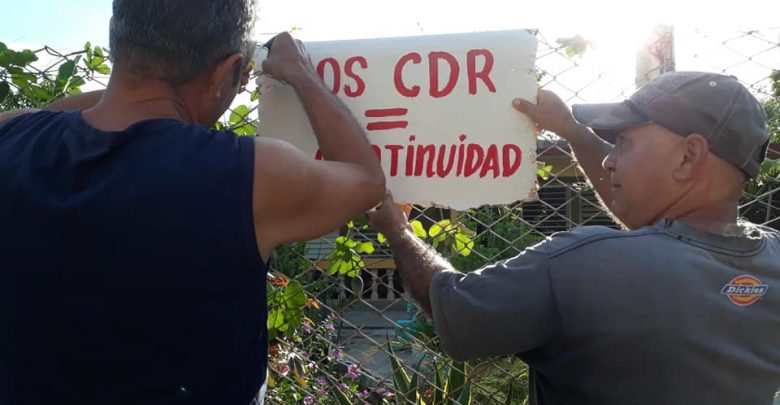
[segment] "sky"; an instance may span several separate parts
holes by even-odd
[[[539,28],[547,41],[554,42],[558,38],[579,34],[596,43],[597,47],[579,61],[579,70],[590,75],[605,71],[631,76],[637,46],[654,23],[674,24],[678,54],[678,69],[698,66],[706,62],[699,49],[710,45],[697,42],[703,29],[709,39],[714,39],[718,33],[771,28],[775,42],[780,41],[780,23],[775,16],[780,15],[780,0],[693,1],[681,0],[631,1],[594,0],[588,1],[542,0],[533,1],[523,0],[395,0],[391,1],[335,0],[326,1],[260,0],[256,38],[262,41],[280,31],[294,29],[294,35],[306,41],[370,38],[530,28]],[[48,45],[60,51],[78,51],[86,41],[103,46],[108,46],[108,23],[111,13],[111,0],[0,0],[0,9],[4,17],[0,26],[0,41],[15,49],[22,48],[36,49]],[[731,65],[731,61],[724,60],[719,49],[716,65]],[[731,55],[736,64],[741,55]],[[626,77],[617,79],[622,87]],[[573,74],[571,81],[582,81]]]
[[[304,40],[322,40],[378,37],[525,28],[553,29],[565,34],[585,34],[600,40],[622,40],[633,35],[643,27],[656,23],[672,23],[678,25],[741,28],[746,29],[765,28],[780,25],[776,18],[780,3],[773,0],[745,0],[726,2],[712,1],[660,0],[651,2],[598,0],[586,1],[547,0],[541,1],[513,0],[488,0],[472,1],[450,0],[397,0],[391,1],[335,0],[325,1],[259,0],[260,7],[257,34],[261,38],[282,30],[298,27],[296,34]],[[111,0],[0,0],[0,9],[4,15],[0,29],[0,41],[19,47],[36,47],[44,44],[57,48],[77,49],[87,40],[107,46],[108,24],[111,13]]]

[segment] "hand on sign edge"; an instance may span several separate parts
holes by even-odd
[[[367,216],[376,230],[388,236],[396,235],[408,229],[410,230],[411,226],[408,221],[408,218],[412,208],[411,204],[396,204],[390,191],[386,189],[385,197],[379,206],[367,212]]]

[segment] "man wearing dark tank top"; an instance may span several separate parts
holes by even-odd
[[[285,32],[277,36],[262,71],[294,88],[302,102],[326,160],[315,161],[287,143],[269,138],[238,137],[233,132],[210,130],[248,80],[254,46],[251,40],[256,8],[253,0],[114,0],[110,34],[111,56],[114,66],[107,90],[63,99],[41,110],[7,111],[0,116],[0,404],[246,404],[263,402],[258,394],[266,376],[266,263],[274,248],[287,242],[308,240],[327,233],[378,203],[386,190],[383,173],[362,130],[348,110],[321,84],[301,43]]]

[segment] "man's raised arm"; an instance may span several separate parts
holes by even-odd
[[[348,108],[326,88],[314,70],[302,43],[296,41],[287,33],[282,33],[275,38],[267,59],[263,63],[263,72],[293,87],[300,99],[310,121],[325,161],[317,161],[304,155],[301,151],[285,142],[261,138],[257,139],[255,152],[254,211],[256,229],[262,257],[266,259],[277,245],[293,241],[307,240],[328,233],[380,202],[385,190],[385,181],[382,169],[362,129]]]

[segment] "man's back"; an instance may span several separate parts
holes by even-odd
[[[731,403],[750,404],[769,403],[780,382],[780,344],[780,316],[780,238],[775,231],[757,230],[749,237],[730,237],[703,232],[679,222],[668,222],[631,232],[582,228],[539,248],[547,254],[553,297],[558,309],[558,330],[542,348],[523,355],[534,368],[540,403]],[[545,390],[550,381],[556,381],[556,389]]]
[[[780,334],[780,235],[764,228],[749,236],[731,237],[707,233],[678,222],[668,221],[634,231],[622,231],[601,227],[582,227],[557,235],[511,259],[466,275],[445,271],[434,276],[430,291],[434,322],[444,348],[455,357],[465,359],[515,352],[531,366],[531,403],[540,404],[694,404],[723,403],[756,404],[769,403],[780,382]]]
[[[248,403],[264,379],[266,351],[265,322],[265,266],[259,257],[252,219],[254,140],[165,119],[138,122],[123,132],[105,133],[90,127],[78,113],[40,113],[20,117],[0,126],[0,323],[0,374],[0,403],[78,402],[83,403]]]

